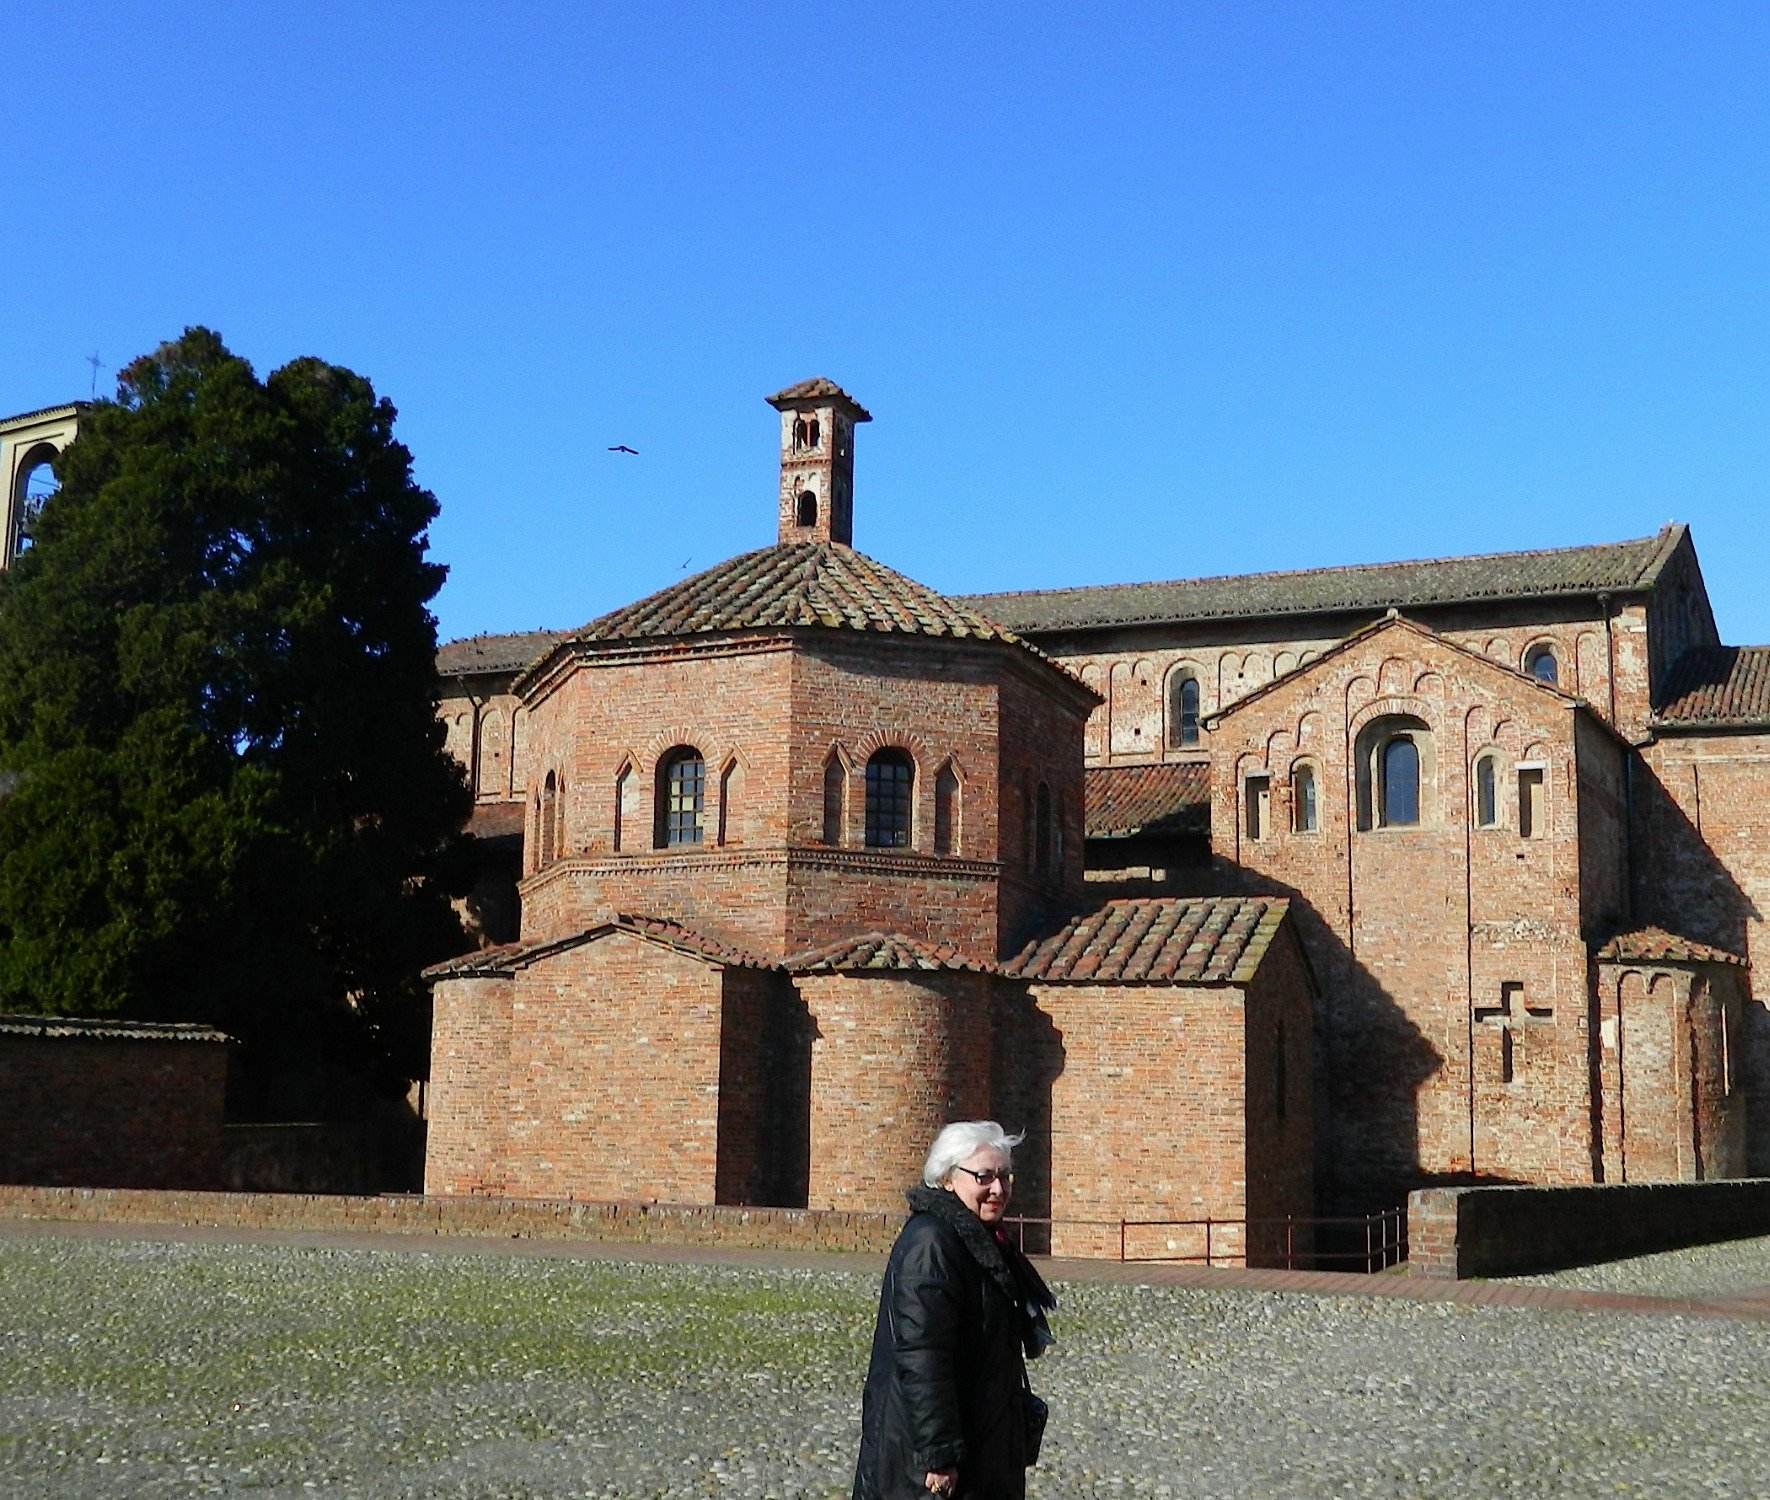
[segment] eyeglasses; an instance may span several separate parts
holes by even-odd
[[[953,1169],[963,1172],[972,1177],[980,1187],[987,1188],[999,1180],[1008,1185],[1012,1185],[1014,1175],[1012,1171],[999,1171],[992,1169],[974,1170],[960,1165]]]

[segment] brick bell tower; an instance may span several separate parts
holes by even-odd
[[[779,508],[779,540],[782,544],[811,541],[829,541],[852,546],[853,454],[855,425],[872,420],[869,413],[833,382],[821,377],[798,383],[766,398],[781,414],[781,450]]]

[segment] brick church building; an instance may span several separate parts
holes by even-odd
[[[1058,1220],[1055,1248],[1088,1251],[1087,1220],[1245,1218],[1252,1256],[1278,1216],[1371,1212],[1432,1181],[1682,1181],[1770,1171],[1770,1113],[1748,1103],[1770,1077],[1770,1026],[1751,963],[1770,886],[1770,649],[1721,646],[1687,529],[1602,546],[1305,572],[960,598],[941,597],[852,548],[854,436],[868,413],[828,380],[782,390],[778,540],[569,632],[469,638],[441,649],[445,724],[475,788],[485,878],[469,909],[483,946],[436,970],[428,1192],[893,1210],[941,1122],[986,1113],[1027,1129],[1016,1207]]]

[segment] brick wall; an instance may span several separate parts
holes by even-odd
[[[1633,788],[1636,858],[1634,869],[1637,918],[1749,958],[1751,992],[1742,1011],[1741,1066],[1745,1091],[1748,1171],[1770,1175],[1770,932],[1763,915],[1770,912],[1770,798],[1765,791],[1766,768],[1770,765],[1770,734],[1740,733],[1667,736],[1643,748],[1641,769]]]
[[[1351,644],[1221,720],[1214,733],[1213,844],[1227,881],[1305,898],[1300,927],[1322,990],[1316,1057],[1327,1086],[1317,1147],[1324,1210],[1356,1214],[1392,1205],[1425,1176],[1472,1173],[1555,1181],[1590,1180],[1586,949],[1582,928],[1582,892],[1614,890],[1621,876],[1582,877],[1578,709],[1398,621]],[[1415,827],[1370,826],[1366,738],[1380,724],[1405,720],[1422,726],[1420,819]],[[1312,765],[1317,781],[1318,830],[1297,831],[1289,790],[1299,761]],[[1495,826],[1475,827],[1471,779],[1476,758],[1495,758]],[[1519,767],[1539,767],[1545,795],[1530,838],[1519,827]],[[1268,776],[1272,794],[1265,824],[1255,837],[1247,809],[1251,775]],[[1614,779],[1620,754],[1605,741],[1587,748],[1606,757],[1600,775]]]
[[[991,981],[984,976],[957,971],[896,971],[880,973],[807,974],[796,980],[811,1027],[808,1206],[888,1213],[902,1204],[904,1191],[920,1180],[922,1161],[939,1130],[952,1120],[985,1117],[989,1113],[992,1070]]]
[[[222,1042],[0,1035],[0,1182],[120,1188],[213,1188],[221,1184],[223,1114],[228,1050]]]

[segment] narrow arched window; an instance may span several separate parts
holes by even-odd
[[[1037,874],[1044,875],[1050,873],[1052,845],[1052,802],[1050,790],[1047,784],[1040,782],[1035,793],[1034,865]]]
[[[562,777],[557,784],[555,808],[554,854],[556,858],[566,858],[570,847],[567,835],[567,785]]]
[[[741,810],[737,805],[742,798],[743,775],[740,763],[734,759],[727,762],[721,773],[717,822],[717,842],[721,846],[741,839]]]
[[[1181,672],[1171,679],[1169,713],[1169,744],[1175,747],[1194,747],[1199,741],[1199,684],[1197,678],[1189,672]]]
[[[545,869],[554,862],[555,855],[557,788],[557,780],[554,772],[549,771],[545,777],[539,799],[538,812],[539,857],[537,869]]]
[[[803,528],[817,525],[818,509],[818,501],[815,493],[808,489],[801,492],[797,499],[797,524]]]
[[[959,781],[950,763],[942,767],[935,784],[934,833],[934,853],[950,855],[957,851],[959,832]]]
[[[613,847],[615,852],[622,852],[625,846],[627,803],[631,792],[633,767],[626,763],[616,777],[613,816]]]
[[[1525,664],[1526,673],[1544,684],[1552,686],[1558,684],[1558,663],[1554,650],[1548,645],[1539,645],[1531,649],[1527,654]]]
[[[1411,737],[1397,735],[1384,742],[1380,750],[1378,800],[1378,818],[1382,826],[1389,827],[1418,825],[1419,819],[1419,751]]]
[[[704,841],[705,762],[697,748],[683,746],[672,751],[660,762],[657,783],[657,805],[655,841],[656,847],[679,847],[699,845]]]
[[[1477,760],[1475,767],[1475,819],[1477,827],[1488,828],[1496,826],[1498,819],[1496,766],[1493,756],[1485,755]]]
[[[1314,768],[1305,762],[1295,767],[1292,774],[1292,814],[1294,831],[1300,833],[1312,833],[1318,831],[1317,783]]]
[[[843,842],[847,780],[847,770],[840,756],[832,754],[825,766],[823,782],[823,843],[838,848]]]
[[[865,842],[868,847],[879,848],[909,847],[913,799],[914,765],[907,753],[896,749],[884,749],[875,753],[867,763],[866,774]]]

